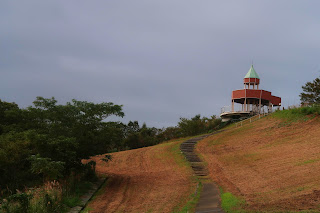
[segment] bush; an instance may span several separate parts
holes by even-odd
[[[80,201],[81,201],[80,196],[82,195],[92,188],[92,184],[90,182],[77,180],[77,178],[70,179],[63,185],[56,181],[52,181],[48,182],[41,187],[32,189],[29,189],[25,192],[19,192],[7,197],[7,199],[3,199],[0,203],[0,212],[3,213],[56,213],[67,212],[69,208],[79,205]],[[69,186],[73,186],[72,188]]]
[[[101,103],[97,104],[89,102],[73,100],[63,105],[58,105],[54,98],[49,99],[37,97],[32,106],[25,109],[21,109],[14,103],[8,103],[0,100],[0,193],[5,196],[12,194],[12,191],[26,187],[37,185],[42,181],[61,179],[68,177],[74,171],[81,175],[85,173],[89,176],[93,176],[85,166],[82,166],[81,160],[86,159],[94,155],[107,153],[111,149],[117,148],[122,146],[123,136],[123,126],[118,122],[104,122],[106,118],[112,115],[123,117],[124,113],[122,111],[122,106],[111,103]]]
[[[0,206],[0,212],[9,213],[19,213],[23,212],[28,213],[44,213],[63,212],[66,208],[61,204],[62,196],[62,189],[59,183],[55,181],[46,183],[42,188],[30,189],[25,192],[19,192],[10,196],[3,200]]]
[[[178,127],[183,137],[212,132],[213,130],[218,129],[220,124],[221,124],[221,119],[217,119],[215,118],[217,117],[213,116],[210,118],[203,117],[202,119],[200,114],[190,119],[184,118],[180,118],[180,120],[178,124]]]

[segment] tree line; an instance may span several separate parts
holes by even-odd
[[[45,185],[50,181],[50,187],[63,191],[59,183],[65,184],[65,188],[75,191],[70,180],[95,180],[95,163],[82,164],[82,160],[96,155],[119,151],[139,148],[153,145],[176,138],[208,133],[223,127],[227,123],[221,123],[221,119],[214,116],[208,118],[197,115],[191,118],[181,118],[176,126],[159,129],[154,127],[148,127],[145,123],[141,125],[136,121],[131,121],[127,123],[106,121],[109,116],[125,117],[122,106],[110,102],[96,103],[74,100],[65,104],[58,104],[56,98],[49,98],[37,97],[32,106],[21,108],[16,104],[0,100],[0,212],[64,212],[64,207],[61,203],[62,197],[57,196],[57,193],[50,193],[46,191],[37,195],[42,199],[42,207],[38,208],[40,201],[33,208],[29,207],[30,201],[34,193],[22,193],[27,188]],[[300,95],[301,103],[309,105],[320,104],[320,79],[316,78],[313,82],[308,82],[302,87],[303,91]],[[319,107],[307,108],[300,109],[308,112],[314,110],[319,114]],[[111,160],[110,155],[105,155],[105,161]],[[13,205],[9,206],[11,200]]]
[[[58,104],[56,98],[49,98],[37,97],[32,106],[21,108],[16,104],[0,100],[0,196],[5,197],[14,194],[17,190],[45,183],[46,181],[64,179],[75,173],[79,177],[89,178],[94,175],[94,163],[83,165],[81,159],[87,159],[91,156],[124,150],[139,148],[154,145],[171,139],[211,132],[221,126],[221,120],[214,116],[208,118],[197,115],[191,119],[181,118],[176,127],[161,128],[149,127],[145,124],[139,125],[138,121],[131,121],[127,123],[106,121],[109,116],[123,117],[125,115],[122,109],[122,105],[117,105],[110,102],[96,103],[74,100],[65,104]],[[106,161],[111,159],[106,156]]]

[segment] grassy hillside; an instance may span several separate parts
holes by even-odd
[[[206,138],[197,145],[197,151],[208,164],[210,175],[222,188],[224,192],[234,195],[239,201],[244,200],[239,208],[247,212],[251,211],[256,212],[266,211],[271,212],[297,211],[302,210],[314,212],[320,212],[320,118],[306,111],[302,116],[301,110],[280,112],[245,126],[226,130],[225,132]]]
[[[179,147],[182,140],[168,143],[165,143],[150,147],[114,153],[112,155],[112,161],[107,163],[102,160],[103,156],[98,156],[93,158],[97,163],[96,169],[99,175],[104,175],[109,177],[106,183],[86,209],[87,212],[179,212],[185,209],[186,211],[192,209],[194,201],[194,194],[196,190],[197,182],[194,178],[191,168],[180,152]]]

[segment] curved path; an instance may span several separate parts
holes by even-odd
[[[190,139],[184,142],[180,146],[180,150],[182,151],[186,158],[190,163],[195,175],[202,179],[203,185],[203,189],[201,193],[200,198],[195,211],[197,213],[205,213],[216,212],[221,213],[224,211],[220,207],[220,200],[218,187],[207,177],[209,173],[207,169],[204,164],[198,156],[194,151],[195,146],[197,142],[209,136],[210,135],[218,133],[222,131],[218,131],[211,134],[205,135]]]

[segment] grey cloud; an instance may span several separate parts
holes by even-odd
[[[189,1],[39,1],[1,1],[0,6],[0,74],[0,98],[9,101],[14,101],[22,106],[29,106],[36,96],[55,97],[63,103],[73,98],[98,102],[109,101],[124,105],[126,116],[122,121],[135,120],[160,127],[177,124],[179,117],[190,117],[200,113],[206,116],[218,115],[222,106],[230,104],[230,94],[233,89],[242,88],[242,79],[248,70],[253,59],[256,70],[261,77],[262,87],[283,98],[283,105],[298,103],[302,85],[319,75],[319,57],[320,33],[318,9],[320,5],[317,1]]]

